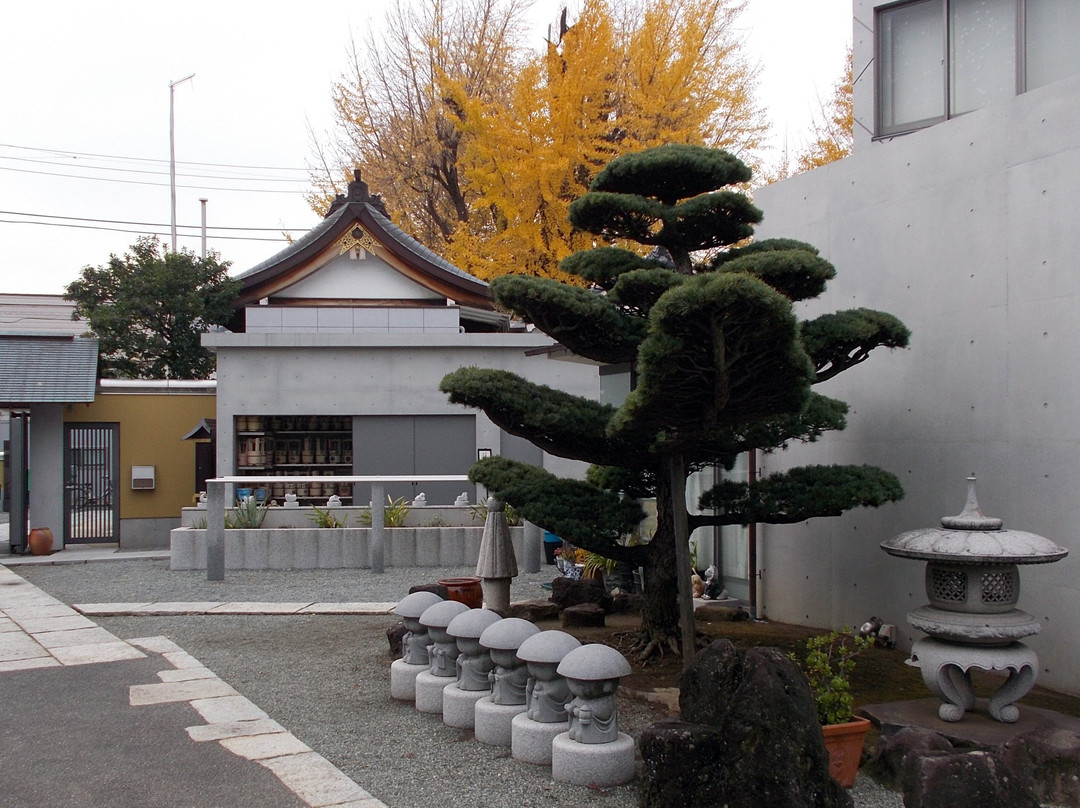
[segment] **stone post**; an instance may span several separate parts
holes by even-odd
[[[207,486],[206,560],[207,580],[212,581],[225,581],[224,521],[226,484],[221,482],[208,481]]]

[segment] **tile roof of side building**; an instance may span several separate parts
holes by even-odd
[[[0,335],[55,335],[80,336],[89,332],[89,324],[84,320],[72,319],[74,304],[63,299],[62,295],[38,294],[14,294],[0,293]]]

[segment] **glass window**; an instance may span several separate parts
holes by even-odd
[[[1057,80],[1080,72],[1080,48],[1076,45],[1077,35],[1080,30],[1080,4],[1074,0],[1027,0],[1025,14],[1026,44],[1026,89],[1033,89]]]
[[[1016,0],[949,0],[950,114],[957,115],[1015,95],[1016,88]]]
[[[884,11],[878,16],[879,78],[879,131],[885,134],[943,118],[945,113],[944,71],[945,41],[940,0],[925,0]]]

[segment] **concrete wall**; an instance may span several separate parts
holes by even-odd
[[[298,529],[225,530],[225,565],[227,569],[311,569],[370,568],[369,553],[370,528],[352,528],[332,529],[305,528]],[[482,527],[402,527],[385,529],[384,562],[387,567],[455,567],[476,565],[484,531]],[[181,528],[172,531],[170,570],[206,569],[206,530]],[[523,559],[525,527],[514,527],[509,530],[516,558]]]
[[[445,374],[462,366],[508,369],[532,380],[597,400],[600,393],[596,367],[524,355],[527,350],[552,344],[550,338],[540,333],[486,334],[219,334],[206,334],[203,343],[215,349],[218,357],[217,423],[233,424],[235,415],[462,415],[469,411],[451,403],[437,387]],[[234,474],[235,436],[224,427],[218,433],[218,473]],[[479,412],[476,418],[476,446],[500,450],[501,431]],[[558,475],[582,475],[584,464],[544,455],[544,467]]]
[[[30,407],[30,419],[28,443],[29,489],[29,528],[48,527],[53,532],[55,550],[63,547],[64,528],[63,489],[64,484],[63,461],[63,445],[64,441],[62,404],[39,404]]]
[[[904,530],[932,525],[963,508],[966,475],[975,471],[983,512],[1005,519],[1005,526],[1041,534],[1074,551],[1068,559],[1052,565],[1021,567],[1021,607],[1043,621],[1043,634],[1032,639],[1042,666],[1040,683],[1080,693],[1073,649],[1080,643],[1079,536],[1071,510],[1080,482],[1080,375],[1073,369],[1080,345],[1080,276],[1076,264],[1080,243],[1075,191],[1080,181],[1080,77],[1071,78],[908,135],[862,145],[843,161],[759,190],[755,198],[765,215],[758,237],[788,236],[812,242],[837,266],[838,276],[821,300],[802,307],[801,316],[860,306],[890,311],[913,330],[910,350],[874,353],[868,361],[815,389],[851,403],[848,430],[764,459],[765,473],[804,463],[872,463],[898,474],[908,494],[902,503],[793,526],[763,526],[762,593],[769,618],[823,627],[858,623],[874,614],[900,627],[902,644],[912,640],[904,614],[925,602],[921,563],[895,559],[880,551],[878,543]]]

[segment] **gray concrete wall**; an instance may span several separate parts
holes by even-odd
[[[62,404],[39,404],[31,407],[28,443],[30,497],[29,502],[29,527],[47,527],[51,529],[54,537],[54,550],[63,548],[64,524],[64,481],[63,458],[64,432]]]
[[[168,549],[170,531],[180,526],[180,520],[177,516],[169,518],[156,518],[120,519],[119,549],[126,551],[140,551],[145,550]]]
[[[816,244],[839,272],[821,300],[801,307],[801,316],[860,306],[890,311],[914,332],[909,351],[875,353],[870,360],[815,389],[851,403],[848,430],[764,459],[765,473],[804,463],[872,463],[898,474],[908,494],[902,503],[793,526],[762,528],[762,592],[766,614],[774,619],[818,626],[857,624],[874,614],[901,628],[901,644],[911,642],[905,612],[926,602],[920,563],[892,558],[878,548],[879,542],[905,530],[931,525],[963,508],[966,475],[975,471],[984,513],[1003,518],[1006,526],[1041,534],[1073,550],[1069,558],[1053,565],[1021,567],[1021,607],[1043,621],[1043,633],[1030,641],[1041,657],[1040,683],[1080,693],[1073,649],[1080,643],[1079,538],[1072,509],[1080,483],[1080,378],[1074,367],[1080,346],[1080,274],[1076,265],[1080,244],[1075,190],[1080,184],[1080,78],[1076,76],[908,135],[862,145],[846,160],[759,190],[755,199],[766,215],[758,237],[789,236]]]
[[[534,381],[595,399],[599,398],[599,379],[595,366],[525,356],[525,350],[553,344],[544,334],[441,334],[405,333],[389,335],[371,334],[208,334],[203,343],[216,349],[218,360],[217,418],[219,426],[217,449],[219,475],[234,474],[235,451],[233,430],[227,428],[236,414],[297,415],[302,414],[367,415],[460,415],[469,411],[451,403],[437,387],[445,374],[464,365],[511,370]],[[476,418],[476,446],[500,449],[500,431],[479,412]],[[583,475],[584,464],[545,455],[544,467],[558,475]]]

